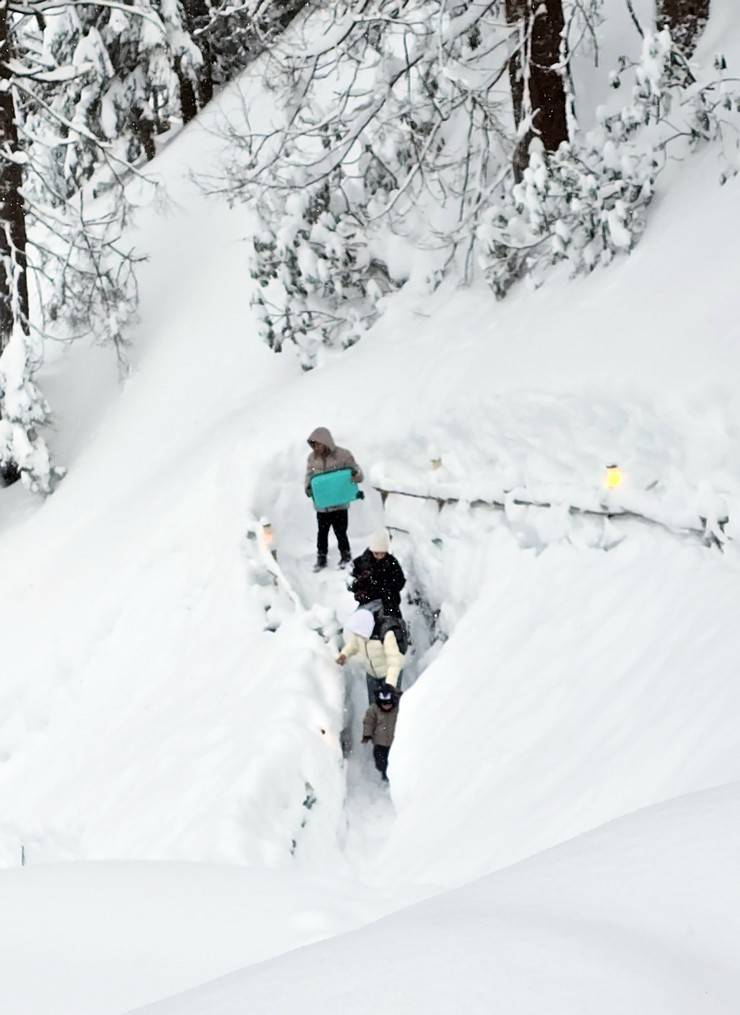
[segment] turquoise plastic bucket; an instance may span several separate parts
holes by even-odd
[[[319,474],[311,478],[311,488],[315,509],[320,510],[343,506],[358,498],[358,488],[352,477],[351,469],[340,469]]]

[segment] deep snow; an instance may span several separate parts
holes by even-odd
[[[350,1011],[367,1015],[383,1010],[399,1015],[421,1012],[443,1015],[455,1010],[481,1015],[500,1009],[523,1015],[583,1015],[597,1011],[606,1015],[623,1015],[624,1011],[649,1012],[653,1015],[728,1015],[736,1010],[740,979],[736,942],[740,933],[740,896],[737,875],[737,844],[740,833],[740,790],[736,784],[641,811],[470,885],[403,910],[365,928],[232,975],[183,995],[142,1009],[136,1015],[229,1015],[293,1011],[299,1008],[335,1015]]]
[[[279,872],[224,865],[126,862],[100,862],[29,866],[22,869],[0,871],[0,892],[4,915],[0,936],[3,1011],[17,1015],[99,1015],[123,1011],[155,998],[177,992],[250,963],[257,962],[320,938],[337,934],[367,919],[375,904],[372,895],[353,882],[350,888],[342,878],[321,878],[284,870]]]
[[[0,875],[7,929],[2,954],[22,975],[0,976],[0,1007],[21,1015],[56,1015],[122,1011],[413,903],[423,894],[494,875],[354,934],[275,961],[163,1006],[166,1012],[280,1009],[305,998],[316,974],[319,1006],[364,1004],[382,951],[399,1010],[490,1009],[492,998],[513,1011],[611,1011],[730,1012],[737,1008],[737,794],[710,788],[740,779],[736,692],[738,561],[734,537],[721,553],[693,538],[628,521],[575,518],[566,505],[603,503],[603,468],[614,460],[625,466],[626,483],[606,504],[638,504],[664,521],[730,515],[726,535],[737,536],[740,414],[735,239],[740,183],[716,187],[717,157],[708,150],[676,170],[652,212],[646,237],[634,255],[585,280],[558,279],[496,305],[485,290],[403,290],[373,334],[314,374],[303,375],[291,356],[273,357],[249,331],[243,247],[249,218],[203,197],[187,173],[218,153],[220,141],[202,128],[217,111],[187,129],[156,162],[172,198],[168,214],[141,213],[140,228],[150,250],[132,377],[115,397],[115,363],[73,349],[50,367],[50,392],[60,420],[54,443],[70,474],[46,503],[30,502],[16,487],[0,492],[0,603],[5,661],[0,689],[0,862],[13,868],[24,845],[32,869]],[[301,487],[306,435],[317,423],[329,425],[368,471],[410,488],[457,493],[464,501],[439,513],[435,502],[390,498],[385,520],[398,529],[395,548],[438,615],[439,641],[424,658],[426,630],[413,610],[418,652],[392,758],[393,800],[382,797],[366,755],[342,761],[345,678],[332,661],[338,625],[352,607],[339,574],[309,575],[314,519]],[[173,928],[200,918],[163,901],[167,891],[213,900],[206,928],[220,923],[218,956]],[[554,502],[557,509],[490,511],[464,502],[513,488]],[[280,572],[275,575],[247,531],[265,514],[274,522]],[[354,549],[385,516],[368,483],[368,499],[351,514]],[[115,902],[125,890],[141,902],[134,921],[122,918]],[[710,26],[707,48],[733,25],[722,9]],[[138,861],[131,867],[58,864],[58,860]],[[363,697],[358,673],[349,676],[355,722]],[[557,846],[641,807],[661,805]],[[200,865],[248,864],[247,872]]]

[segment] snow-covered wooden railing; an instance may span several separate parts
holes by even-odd
[[[471,508],[486,508],[505,511],[518,507],[563,510],[570,514],[615,519],[629,519],[656,526],[677,534],[690,534],[699,537],[708,546],[722,547],[730,537],[726,531],[729,520],[728,515],[716,516],[696,514],[686,510],[673,508],[660,514],[652,509],[646,495],[650,491],[642,491],[621,498],[621,504],[608,493],[602,502],[586,497],[580,503],[558,498],[547,499],[529,495],[525,489],[502,490],[499,494],[486,496],[464,495],[449,484],[434,484],[433,488],[402,489],[387,482],[383,483],[376,480],[372,487],[380,494],[384,507],[390,495],[436,503],[439,510],[451,504],[465,504]]]

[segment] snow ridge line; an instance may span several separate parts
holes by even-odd
[[[546,509],[565,509],[567,513],[593,517],[602,517],[608,520],[621,519],[634,520],[644,524],[657,526],[673,534],[697,536],[706,547],[714,546],[722,550],[724,543],[733,538],[726,530],[730,520],[728,516],[713,518],[698,516],[696,525],[689,522],[678,524],[638,510],[614,506],[591,507],[572,503],[540,500],[528,497],[525,493],[512,490],[503,490],[503,499],[468,497],[443,493],[425,493],[378,486],[374,486],[384,505],[390,495],[435,502],[440,510],[447,505],[462,503],[472,508],[485,507],[506,512],[511,507],[530,507]],[[404,533],[409,530],[389,526]]]

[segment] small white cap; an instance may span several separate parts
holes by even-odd
[[[369,610],[363,609],[358,609],[350,617],[346,625],[346,629],[352,633],[369,640],[375,625],[375,619],[373,615]]]
[[[370,537],[368,545],[371,552],[382,553],[388,553],[390,546],[390,540],[389,535],[386,529],[380,529]]]

